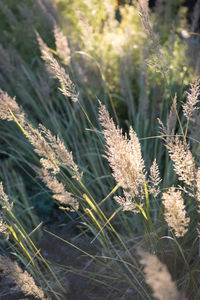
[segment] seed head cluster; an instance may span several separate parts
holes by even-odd
[[[6,120],[9,121],[13,121],[13,115],[15,116],[22,126],[25,122],[25,114],[23,110],[17,103],[15,98],[11,98],[7,93],[0,89],[0,107],[1,105],[0,114],[0,119]]]
[[[48,70],[52,76],[57,78],[59,80],[61,87],[59,88],[63,94],[69,97],[75,102],[79,101],[78,100],[75,86],[71,80],[68,74],[66,73],[64,68],[60,66],[60,65],[53,55],[50,51],[48,47],[41,38],[37,32],[37,37],[40,48],[42,54],[42,58],[45,62]]]
[[[56,50],[58,54],[67,66],[70,62],[71,58],[71,51],[66,37],[63,33],[61,29],[56,25],[55,24],[54,30],[54,34],[56,46]]]
[[[150,182],[149,192],[155,197],[157,197],[160,192],[159,184],[160,184],[162,180],[161,181],[160,174],[157,162],[156,163],[156,159],[154,159],[153,163],[150,169],[149,184]]]
[[[108,112],[105,106],[100,103],[99,118],[103,127],[104,127],[103,132],[107,145],[107,149],[106,156],[109,162],[113,172],[113,176],[118,184],[126,191],[126,201],[122,198],[116,198],[118,202],[124,203],[124,209],[132,207],[126,204],[130,202],[130,197],[133,198],[139,195],[141,190],[141,187],[144,181],[144,163],[142,157],[140,145],[139,141],[135,133],[131,127],[130,132],[130,139],[128,139],[126,135],[123,137],[122,131],[116,127],[113,121],[110,117]],[[129,195],[127,200],[128,193]]]
[[[196,190],[197,195],[196,196],[198,203],[198,212],[200,215],[200,168],[198,168],[196,175],[196,186],[197,192]]]
[[[124,193],[125,197],[119,196],[115,196],[114,198],[117,203],[121,206],[122,210],[127,211],[131,211],[135,213],[138,213],[137,207],[136,203],[135,203],[130,195],[130,193],[124,191]]]
[[[4,208],[6,209],[10,209],[12,208],[12,204],[9,203],[9,199],[5,192],[4,191],[2,182],[0,182],[0,200],[2,201],[2,205],[1,203],[3,210]]]
[[[3,275],[4,276],[12,281],[15,285],[16,290],[18,290],[22,292],[26,296],[33,296],[38,299],[46,299],[44,294],[42,290],[36,284],[33,278],[27,271],[23,271],[19,265],[6,256],[0,256],[0,269]]]
[[[57,164],[61,164],[68,167],[72,169],[77,176],[81,176],[79,173],[78,168],[73,159],[73,157],[72,152],[68,152],[64,144],[58,136],[53,136],[50,131],[51,130],[46,129],[46,127],[40,124],[39,127],[49,145],[55,154],[57,162]]]
[[[179,180],[184,181],[188,186],[193,187],[195,179],[195,166],[194,159],[188,145],[186,145],[179,139],[177,135],[174,137],[172,137],[168,139],[168,144],[167,142],[166,147],[168,150],[170,157],[174,163],[174,167],[175,171],[178,176]]]
[[[163,300],[185,300],[185,297],[179,293],[174,282],[173,281],[169,272],[167,268],[157,257],[158,256],[139,250],[139,255],[141,256],[140,263],[145,266],[144,267],[145,280],[147,284],[151,287],[153,291],[153,295],[156,299]]]
[[[39,126],[40,130],[33,128],[33,126],[26,121],[25,114],[23,110],[17,103],[15,99],[8,96],[8,94],[0,90],[0,101],[1,107],[0,118],[5,119],[9,121],[13,121],[17,122],[31,143],[34,147],[34,151],[40,156],[40,162],[42,166],[43,171],[42,173],[44,177],[43,180],[47,185],[53,193],[56,192],[54,198],[61,203],[73,204],[74,209],[78,207],[78,203],[72,198],[71,194],[67,192],[62,184],[58,182],[55,176],[60,170],[60,166],[63,165],[71,169],[75,178],[81,179],[81,174],[80,174],[77,166],[74,162],[73,158],[72,153],[68,152],[64,144],[59,137],[53,136],[49,130],[48,130],[42,125]],[[3,191],[2,185],[0,185],[0,196],[3,198],[4,202],[8,204],[8,200],[7,197]]]
[[[190,221],[190,217],[186,217],[186,212],[183,197],[182,199],[181,191],[177,190],[176,191],[174,187],[171,187],[167,192],[163,193],[162,197],[164,206],[165,208],[165,219],[169,227],[174,231],[176,236],[179,237],[183,237],[188,230],[188,226]]]
[[[56,177],[51,175],[47,169],[43,168],[42,169],[36,170],[39,175],[41,179],[46,185],[53,194],[53,198],[57,200],[60,204],[70,205],[73,208],[70,210],[76,209],[76,211],[79,207],[79,204],[77,200],[67,191],[66,190],[62,182],[59,182]]]
[[[195,110],[200,109],[196,106],[199,102],[198,97],[200,93],[200,79],[196,79],[196,81],[192,84],[190,86],[190,90],[191,91],[187,92],[187,98],[186,102],[182,105],[183,111],[183,113],[187,120],[189,120],[190,119],[192,115]]]

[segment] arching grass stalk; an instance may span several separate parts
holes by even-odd
[[[147,292],[138,280],[128,265],[121,257],[118,252],[117,253],[113,245],[108,237],[107,238],[110,243],[110,245],[116,254],[120,259],[119,258],[119,262],[121,262],[131,275],[134,279],[137,284],[137,286],[131,279],[123,270],[119,271],[117,268],[117,270],[109,265],[109,264],[104,263],[96,257],[74,245],[68,241],[58,236],[53,233],[46,230],[43,230],[46,232],[62,241],[67,244],[78,250],[82,253],[91,258],[100,265],[105,268],[112,271],[112,272],[115,271],[115,272],[120,274],[121,276],[125,278],[125,282],[128,282],[133,288],[138,290],[138,286],[140,287],[144,294],[142,294],[140,290],[138,291],[143,297],[144,295],[148,298],[145,299],[151,299]],[[138,269],[139,271],[139,266]]]

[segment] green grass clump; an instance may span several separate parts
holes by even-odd
[[[93,282],[92,287],[101,285],[104,299],[132,299],[199,299],[200,293],[199,270],[199,227],[200,175],[198,158],[199,138],[198,126],[199,82],[187,56],[188,40],[184,40],[180,33],[186,24],[185,13],[177,0],[170,6],[171,12],[166,18],[166,22],[172,19],[176,11],[179,15],[172,29],[159,19],[163,14],[164,8],[159,6],[150,16],[146,1],[140,0],[138,4],[120,6],[114,1],[93,2],[80,0],[75,2],[67,1],[57,1],[62,15],[62,24],[67,33],[66,37],[47,4],[42,5],[38,0],[36,5],[16,7],[12,1],[3,4],[2,14],[13,13],[12,20],[8,19],[10,30],[5,29],[0,50],[4,59],[0,59],[1,81],[0,101],[1,135],[2,145],[0,149],[3,160],[0,171],[1,180],[5,183],[0,189],[2,210],[1,229],[4,239],[2,243],[2,253],[17,258],[21,265],[12,264],[9,258],[0,261],[0,268],[14,283],[25,296],[33,295],[37,298],[66,299],[71,293],[65,285],[66,274],[75,273]],[[83,255],[84,267],[80,268],[60,262],[53,262],[42,254],[39,246],[45,234],[71,247]],[[48,29],[42,28],[38,15],[31,19],[33,23],[30,32],[31,42],[26,52],[22,49],[18,39],[20,31],[17,25],[25,27],[30,19],[24,18],[25,25],[18,20],[21,13],[33,13],[40,7],[53,33],[42,39]],[[66,216],[65,225],[72,224],[73,228],[68,237],[58,236],[56,229],[51,232],[40,221],[53,223],[52,214]],[[24,289],[23,280],[30,274],[33,278],[33,291],[39,292],[40,296]],[[90,240],[90,244],[97,247],[94,254],[78,245],[81,238]],[[8,271],[8,265],[13,267],[13,274],[19,272],[21,280],[17,282]],[[32,58],[30,46],[34,45]],[[160,30],[161,36],[157,35],[156,28]]]

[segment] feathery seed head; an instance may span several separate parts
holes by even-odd
[[[125,134],[123,137],[122,131],[118,128],[115,125],[104,105],[100,103],[99,118],[103,127],[104,127],[103,132],[107,145],[107,158],[113,171],[113,175],[116,181],[124,190],[129,192],[132,197],[139,196],[140,188],[144,181],[144,176],[143,172],[144,164],[142,157],[139,141],[135,133],[131,127],[130,132],[130,141]]]
[[[13,203],[9,203],[9,199],[7,195],[6,195],[4,191],[2,182],[0,182],[0,199],[2,203],[1,204],[3,210],[11,210],[13,205]],[[6,234],[5,235],[6,239],[10,238],[9,237],[9,232],[8,232],[6,227],[5,216],[4,211],[3,211],[1,212],[0,213],[0,233]]]
[[[77,166],[74,162],[73,157],[71,152],[68,152],[64,144],[60,139],[60,138],[52,135],[51,132],[42,125],[39,125],[40,131],[38,129],[34,129],[31,125],[27,124],[26,129],[30,137],[30,140],[34,147],[37,154],[41,157],[40,161],[43,167],[48,170],[52,170],[54,174],[58,173],[60,170],[60,164],[69,167],[73,171],[76,178],[81,178],[81,174],[80,174]]]
[[[144,267],[145,280],[147,284],[151,287],[153,291],[153,295],[156,299],[163,300],[185,300],[185,297],[179,293],[174,282],[173,281],[169,272],[167,268],[157,257],[158,256],[142,251],[144,250],[138,250],[138,254],[141,256],[140,263],[145,266]]]
[[[124,193],[125,197],[117,196],[114,197],[114,199],[121,207],[123,211],[131,211],[135,213],[139,213],[139,209],[138,211],[136,203],[132,201],[132,195],[131,197],[130,193],[124,191]],[[141,205],[142,207],[142,204]]]
[[[47,68],[51,75],[59,80],[61,87],[59,88],[63,94],[71,98],[74,102],[78,101],[76,89],[68,74],[66,74],[65,69],[59,65],[58,61],[54,58],[48,47],[43,41],[39,35],[40,34],[36,33],[38,42],[39,44],[42,55],[42,59],[45,61]]]
[[[72,153],[69,153],[59,138],[52,136],[51,132],[44,127],[45,126],[40,125],[41,132],[37,129],[33,128],[25,119],[25,114],[22,108],[16,102],[15,98],[11,98],[8,94],[0,89],[0,104],[1,108],[0,113],[0,118],[4,120],[12,121],[13,120],[17,121],[20,125],[23,132],[29,139],[31,143],[34,147],[35,152],[41,157],[40,161],[44,168],[48,169],[52,169],[54,173],[58,173],[60,170],[58,165],[63,164],[71,168],[77,177],[81,178],[81,174],[78,173],[78,168],[74,162],[73,159]]]
[[[56,50],[58,54],[63,60],[66,65],[68,65],[70,63],[71,57],[71,51],[69,47],[69,45],[67,39],[64,35],[61,29],[56,25],[55,24],[54,30],[54,34],[56,45]]]
[[[32,276],[31,277],[27,271],[23,271],[19,265],[15,262],[14,262],[9,258],[5,256],[0,256],[0,268],[4,276],[10,279],[16,285],[16,289],[21,291],[22,292],[27,296],[33,296],[37,298],[38,299],[46,299],[42,290],[36,284]]]
[[[156,159],[154,159],[153,163],[150,169],[149,183],[151,184],[151,185],[149,190],[151,194],[155,197],[160,193],[160,189],[159,184],[161,183],[162,179],[160,178],[160,174],[157,162],[156,163]]]
[[[150,22],[149,14],[148,10],[149,10],[148,4],[148,0],[140,0],[138,1],[139,9],[139,14],[145,30],[146,34],[151,41],[153,53],[150,59],[147,60],[148,64],[151,66],[155,67],[158,72],[168,72],[169,66],[166,55],[164,53],[163,49],[160,44],[160,40],[158,34],[154,32],[152,26]]]
[[[5,192],[4,191],[2,182],[0,182],[0,201],[1,199],[3,204],[2,208],[5,209],[12,209],[13,204],[11,203],[10,205],[9,200],[9,199]]]
[[[78,168],[73,159],[73,157],[72,152],[68,152],[64,144],[60,139],[57,135],[57,137],[52,135],[50,131],[45,128],[46,127],[40,124],[39,127],[41,131],[41,133],[43,133],[46,140],[47,141],[49,146],[53,151],[56,157],[57,164],[62,164],[72,169],[76,176],[77,176],[80,178],[81,178],[81,174],[79,173]]]
[[[0,233],[6,234],[7,236],[7,230],[6,225],[3,219],[4,219],[4,217],[1,213],[0,215]]]
[[[177,190],[176,192],[175,187],[171,187],[167,192],[163,193],[162,200],[163,198],[163,202],[165,209],[165,219],[168,224],[169,227],[175,231],[175,235],[178,237],[182,237],[188,230],[188,226],[190,221],[190,217],[186,217],[186,212],[183,197],[182,199],[181,191]]]
[[[198,203],[198,212],[200,215],[200,168],[198,168],[196,175],[196,184],[197,192],[196,190],[197,195],[196,195]]]
[[[169,138],[166,147],[168,149],[169,155],[172,160],[174,163],[174,169],[178,176],[179,180],[184,181],[188,186],[193,187],[193,186],[195,179],[195,168],[194,157],[193,157],[188,145],[184,145],[182,141],[179,139],[177,135],[174,137]]]
[[[25,114],[23,110],[17,103],[15,98],[11,98],[7,93],[0,89],[0,107],[1,105],[0,114],[0,118],[4,120],[10,121],[14,121],[13,114],[14,116],[22,126],[25,122]]]
[[[158,36],[156,35],[155,34],[152,28],[149,17],[149,13],[148,0],[139,0],[138,2],[139,8],[139,12],[141,19],[142,22],[146,33],[148,37],[149,37],[152,42],[153,50],[158,53],[159,53],[160,49],[160,45]]]
[[[56,177],[51,175],[47,169],[43,168],[41,169],[36,169],[36,171],[39,175],[42,180],[53,194],[53,198],[55,199],[62,204],[70,205],[72,207],[71,211],[76,210],[78,210],[79,206],[79,204],[77,200],[67,191],[66,191],[64,186],[63,183],[59,182]]]
[[[55,153],[51,147],[38,129],[33,128],[31,125],[27,124],[26,129],[30,137],[30,141],[31,143],[34,147],[35,148],[34,151],[41,157],[40,160],[41,163],[44,168],[49,170],[50,168],[55,174],[58,173],[60,171],[59,166],[59,162],[57,158]]]
[[[198,99],[200,92],[200,78],[199,78],[194,82],[195,83],[190,85],[190,90],[191,91],[187,92],[187,99],[185,103],[184,102],[182,106],[183,110],[183,113],[187,120],[189,120],[190,119],[192,115],[195,110],[199,109],[199,108],[195,106],[199,103],[199,99]]]

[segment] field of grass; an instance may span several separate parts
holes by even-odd
[[[157,1],[155,7],[149,9],[147,0],[129,1],[104,0],[100,1],[88,0],[32,0],[28,1],[2,0],[0,4],[0,150],[0,204],[1,208],[0,229],[0,299],[92,299],[137,299],[158,299],[163,300],[200,299],[200,133],[199,129],[200,65],[200,36],[199,32],[200,10],[200,0],[196,1],[193,12],[189,13],[181,0]]]

